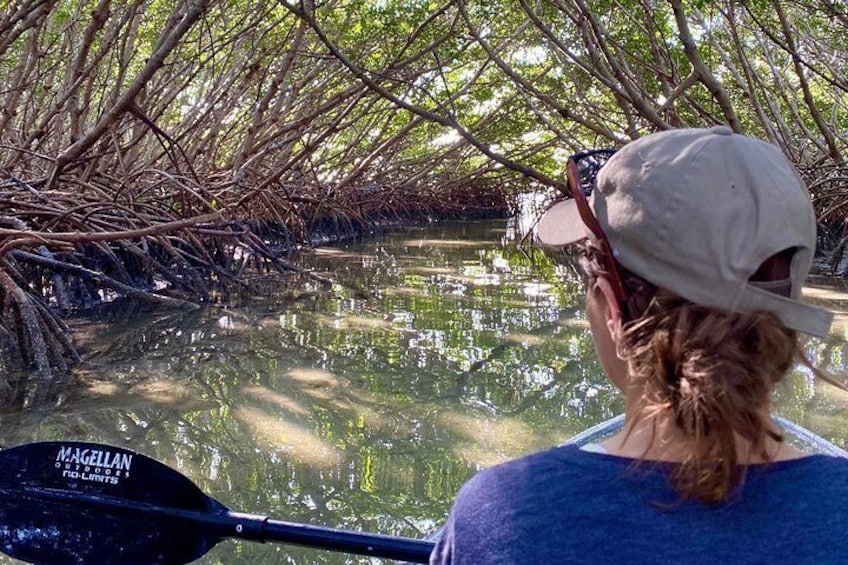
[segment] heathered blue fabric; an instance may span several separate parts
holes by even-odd
[[[643,564],[825,564],[848,563],[848,460],[818,455],[795,460],[747,467],[746,480],[740,491],[726,504],[711,506],[696,502],[680,503],[668,483],[668,464],[644,463],[634,469],[632,460],[604,454],[584,452],[571,445],[528,456],[480,472],[463,486],[452,509],[443,536],[431,557],[430,564],[548,564],[552,563]]]

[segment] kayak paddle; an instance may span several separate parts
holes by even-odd
[[[274,541],[323,549],[413,562],[426,563],[434,545],[432,541],[344,530],[273,520],[263,516],[234,512],[204,493],[185,476],[167,466],[139,453],[119,447],[91,443],[53,441],[28,444],[0,451],[0,551],[20,560],[42,564],[66,563],[181,564],[199,558],[225,537],[259,542]]]

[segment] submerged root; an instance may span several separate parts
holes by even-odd
[[[43,313],[36,306],[33,299],[4,270],[0,268],[0,287],[4,293],[3,325],[1,334],[5,341],[3,349],[9,356],[3,360],[3,365],[19,364],[25,366],[33,366],[44,381],[52,381],[54,365],[61,371],[68,370],[64,358],[64,353],[76,357],[76,352],[64,351],[56,338],[47,339],[43,330],[45,326],[52,327],[43,320]]]

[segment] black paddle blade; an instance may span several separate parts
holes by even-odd
[[[116,447],[79,442],[41,442],[0,451],[0,551],[21,560],[38,564],[92,563],[152,564],[186,563],[205,554],[220,538],[176,514],[156,510],[163,508],[225,516],[227,509],[204,493],[187,478],[168,467],[139,453]]]

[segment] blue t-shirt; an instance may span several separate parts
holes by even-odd
[[[562,446],[483,470],[463,486],[452,509],[442,537],[431,557],[431,564],[478,564],[619,563],[630,565],[647,563],[760,564],[848,564],[848,459],[817,455],[795,460],[748,466],[743,487],[726,504],[707,505],[694,501],[681,502],[668,482],[669,463],[643,462],[635,467],[632,459],[583,451],[575,446]]]

